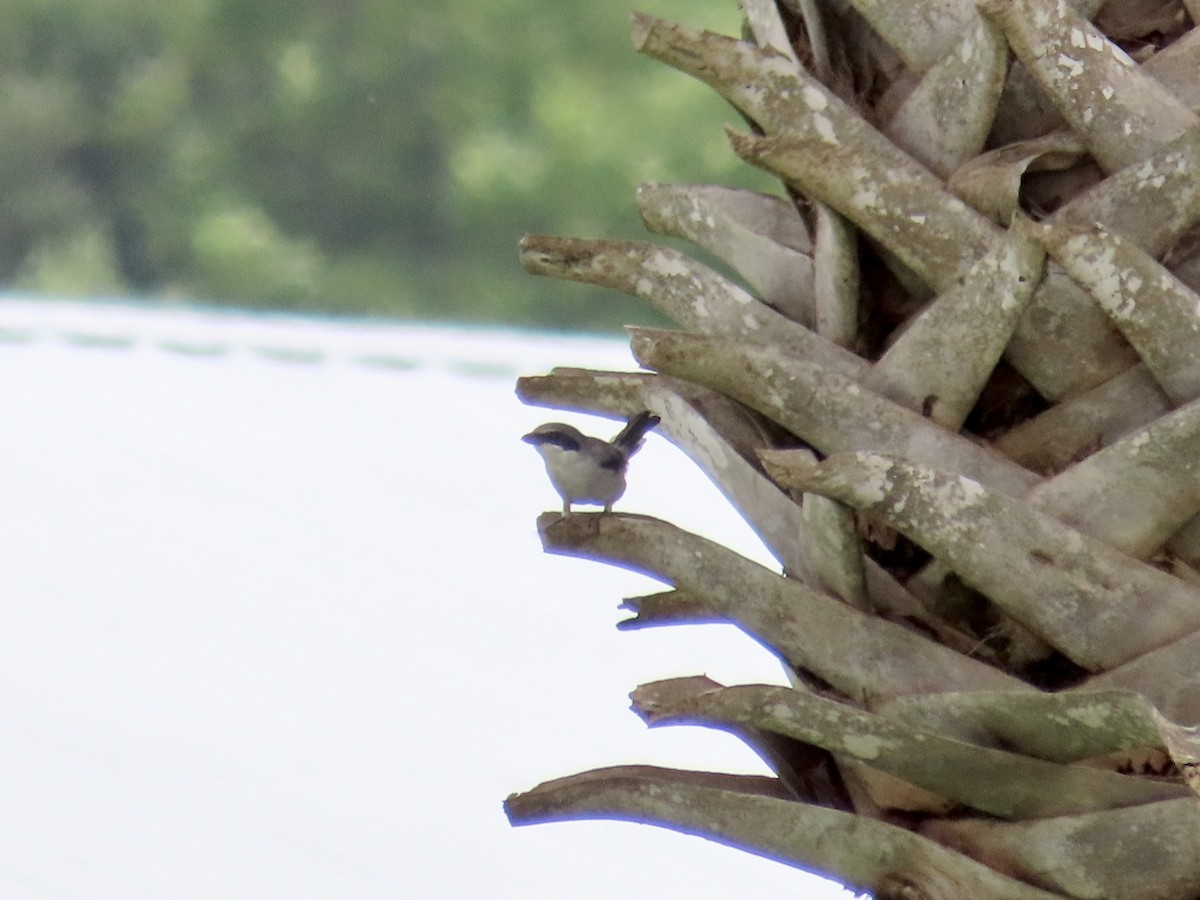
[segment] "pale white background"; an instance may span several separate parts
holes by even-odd
[[[618,634],[620,597],[659,589],[646,577],[540,553],[533,520],[559,503],[522,431],[557,414],[521,407],[511,392],[515,374],[543,372],[556,363],[632,368],[620,342],[9,300],[0,303],[0,884],[6,900],[161,900],[165,898],[619,898],[842,897],[848,894],[808,874],[692,837],[625,823],[571,823],[512,829],[500,810],[505,794],[590,766],[640,762],[747,772],[765,772],[756,757],[727,735],[693,728],[647,730],[628,709],[627,693],[641,681],[704,672],[724,682],[783,681],[774,658],[731,628],[712,626]],[[633,469],[623,508],[660,515],[768,561],[757,540],[684,456],[654,435]],[[612,422],[564,416],[595,434],[612,435]]]

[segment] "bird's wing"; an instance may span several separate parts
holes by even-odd
[[[585,438],[588,444],[587,452],[596,459],[600,468],[616,471],[622,471],[627,463],[627,455],[622,449],[614,445],[596,438]]]

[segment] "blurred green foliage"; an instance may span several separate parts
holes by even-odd
[[[632,191],[641,180],[710,181],[766,186],[728,150],[720,125],[737,117],[704,87],[631,51],[625,5],[498,0],[431,4],[390,0],[177,0],[157,5],[131,0],[6,0],[0,8],[0,284],[53,294],[143,296],[279,309],[482,320],[561,327],[605,327],[647,315],[607,292],[525,276],[516,262],[516,241],[526,230],[583,236],[641,236]],[[741,23],[735,0],[644,0],[644,11],[735,34]]]

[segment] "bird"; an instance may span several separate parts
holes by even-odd
[[[571,425],[555,422],[543,424],[523,436],[522,440],[533,445],[542,457],[551,482],[563,499],[563,517],[570,516],[573,503],[602,505],[605,513],[610,513],[614,502],[624,493],[626,486],[625,475],[629,459],[641,446],[646,433],[661,421],[659,416],[644,410],[632,416],[611,442],[585,435]]]

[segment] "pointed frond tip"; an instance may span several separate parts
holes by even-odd
[[[714,542],[652,517],[617,514],[574,514],[568,517],[546,512],[538,521],[546,551],[611,563],[659,579],[697,598],[708,612],[724,617],[798,669],[813,672],[845,695],[871,704],[910,693],[930,693],[956,689],[1029,690],[1023,682],[975,659],[963,655],[894,622],[866,614],[829,595],[774,572]],[[855,649],[870,645],[875,652],[866,656]]]
[[[771,685],[743,685],[726,688],[702,676],[662,681],[643,686],[633,693],[634,709],[650,724],[701,724],[731,730],[746,728],[779,734],[823,748],[843,758],[852,758],[954,802],[1005,819],[1023,819],[1078,814],[1189,796],[1190,791],[1182,784],[1131,779],[1104,769],[1065,765],[949,738],[807,692]]]
[[[505,801],[504,810],[514,826],[577,819],[611,819],[659,825],[679,832],[700,836],[835,879],[851,889],[866,890],[882,896],[962,896],[945,892],[949,885],[969,885],[994,900],[1054,900],[1061,897],[1006,876],[918,834],[884,822],[825,807],[795,801],[778,779],[675,770],[648,766],[629,766],[595,770],[544,783],[527,792],[514,794]],[[889,893],[902,885],[911,890],[909,894]]]

